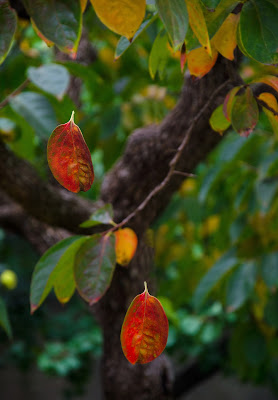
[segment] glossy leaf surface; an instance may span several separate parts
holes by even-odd
[[[90,152],[79,128],[73,121],[73,114],[72,117],[68,123],[60,125],[52,132],[48,142],[47,155],[49,166],[53,175],[58,182],[68,190],[76,193],[80,191],[86,191],[90,189],[94,179],[94,172]]]
[[[160,17],[163,22],[166,29],[172,42],[175,51],[184,42],[188,26],[188,16],[186,6],[184,0],[156,0],[155,2]]]
[[[146,4],[146,0],[90,0],[98,17],[102,22],[105,25],[114,32],[124,36],[128,39],[132,39],[134,35],[140,26],[144,18],[145,14]]]
[[[224,22],[211,41],[219,53],[226,58],[230,60],[234,60],[234,51],[237,45],[236,34],[237,27],[239,20],[240,15],[230,14]]]
[[[30,16],[34,22],[37,28],[46,38],[54,43],[62,51],[75,55],[76,53],[81,33],[82,17],[81,6],[79,1],[73,0],[22,0]]]
[[[217,132],[222,133],[230,126],[230,123],[226,118],[223,112],[223,105],[221,105],[216,108],[211,116],[209,121],[212,128],[214,130]]]
[[[31,81],[33,83],[38,87],[48,93],[61,98],[65,93],[68,87],[70,81],[70,77],[68,72],[66,68],[61,65],[55,64],[48,64],[42,66],[38,68],[33,67],[29,67],[27,73],[28,77]]]
[[[112,206],[111,204],[107,204],[103,207],[99,208],[96,212],[92,214],[88,220],[83,222],[80,226],[81,227],[86,228],[94,226],[100,224],[111,224],[113,217],[113,211]]]
[[[84,298],[91,305],[95,303],[105,294],[111,283],[116,263],[115,246],[115,240],[113,235],[108,235],[104,236],[100,235],[94,235],[82,245],[78,251],[75,258],[74,277],[77,289],[82,298]]]
[[[189,20],[190,25],[192,30],[202,46],[206,49],[207,53],[211,55],[211,48],[209,36],[207,27],[206,22],[204,16],[203,9],[200,0],[185,0],[187,8]]]
[[[143,293],[135,297],[130,306],[127,312],[122,326],[121,335],[121,343],[124,354],[129,362],[133,364],[137,363],[144,364],[152,361],[162,353],[166,345],[168,336],[168,321],[162,306],[158,299],[150,295],[146,287]]]
[[[258,121],[259,116],[259,112],[257,103],[249,86],[243,94],[236,97],[234,103],[232,107],[231,118],[232,126],[240,135],[244,137],[248,137],[249,135],[254,129]]]
[[[119,230],[115,232],[116,241],[115,245],[116,255],[116,259],[117,263],[123,266],[124,266],[128,265],[132,258],[133,258],[137,248],[138,241],[136,233],[131,229],[129,228],[125,228]]]
[[[190,74],[198,78],[201,78],[209,72],[213,67],[214,66],[217,59],[218,55],[217,51],[213,48],[212,49],[212,56],[209,55],[206,50],[202,47],[198,48],[190,51],[187,58],[188,67]]]
[[[0,65],[4,61],[11,47],[14,35],[16,30],[17,24],[17,18],[16,13],[10,6],[8,0],[0,0]]]

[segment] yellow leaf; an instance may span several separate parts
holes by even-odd
[[[131,260],[136,252],[137,246],[138,241],[136,233],[131,229],[129,228],[125,228],[123,229],[119,229],[119,230],[115,232],[116,242],[115,240],[115,245],[116,259],[117,263],[123,266],[124,266],[128,265]]]
[[[209,55],[203,47],[200,47],[189,52],[187,60],[188,64],[188,68],[190,72],[190,74],[196,77],[201,78],[205,75],[211,70],[215,63],[217,59],[218,54],[214,47],[212,47],[212,56],[210,57]]]
[[[146,5],[146,0],[90,0],[98,17],[102,22],[105,25],[111,30],[130,39],[132,39],[136,31],[137,31],[141,24],[145,15]]]
[[[230,14],[225,20],[221,26],[212,39],[212,43],[215,47],[218,52],[224,57],[230,60],[234,60],[234,51],[236,47],[237,43],[236,36],[237,27],[239,20],[240,14],[234,15],[236,14]]]
[[[261,93],[258,98],[268,105],[271,108],[275,111],[278,112],[278,104],[276,99],[275,96],[270,93],[264,92],[266,93]],[[263,106],[263,110],[267,116],[275,134],[278,135],[278,116],[274,115],[273,112],[268,109],[264,107]]]
[[[83,14],[85,10],[87,5],[88,0],[80,0],[81,8]]]
[[[208,53],[210,55],[212,55],[210,41],[206,23],[204,16],[203,11],[201,4],[199,0],[185,0],[187,8],[189,19],[189,23],[192,30],[200,43]]]

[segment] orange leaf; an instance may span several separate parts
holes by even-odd
[[[115,232],[116,241],[115,243],[116,259],[117,263],[123,266],[124,266],[128,265],[131,260],[136,252],[137,246],[138,241],[136,233],[131,229],[129,228],[125,228],[119,230]]]
[[[230,60],[234,60],[234,51],[236,47],[237,43],[236,35],[240,14],[234,15],[236,14],[230,14],[226,19],[212,39],[212,43],[220,54],[226,58]]]
[[[212,56],[209,55],[206,50],[202,47],[189,51],[187,60],[188,62],[188,68],[190,72],[190,74],[196,77],[201,78],[209,72],[215,64],[218,54],[216,50],[212,47]]]
[[[47,155],[49,166],[53,175],[58,182],[68,190],[76,193],[80,191],[80,190],[85,191],[89,190],[94,180],[94,172],[90,152],[87,146],[80,129],[73,121],[74,111],[68,123],[60,125],[52,132],[48,142]]]
[[[87,5],[88,0],[80,0],[81,8],[82,13],[84,13],[85,10]]]
[[[145,281],[145,291],[141,294],[135,297],[126,314],[121,331],[121,343],[124,354],[129,362],[133,364],[137,363],[144,364],[152,361],[162,353],[166,345],[168,336],[168,321],[162,306],[159,300],[149,294],[146,283]]]
[[[223,106],[223,112],[227,120],[231,122],[231,113],[233,104],[237,93],[242,86],[239,86],[235,87],[229,91],[225,98]]]
[[[278,77],[270,75],[267,75],[255,81],[257,82],[261,82],[266,84],[270,86],[275,90],[278,92]]]
[[[264,102],[271,108],[275,111],[278,112],[278,104],[276,99],[275,96],[270,93],[264,92],[266,93],[261,93],[258,97],[258,99],[263,101]],[[267,116],[272,126],[273,130],[277,135],[278,133],[278,116],[268,109],[264,107],[263,106],[263,110]]]
[[[201,3],[199,0],[185,0],[187,8],[189,19],[189,23],[192,30],[200,43],[211,57],[212,54],[211,51],[211,46],[207,27]]]

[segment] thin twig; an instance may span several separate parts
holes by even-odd
[[[211,101],[232,81],[228,80],[221,85],[215,90],[206,103],[199,112],[192,120],[191,124],[187,130],[183,139],[174,156],[169,164],[169,170],[163,181],[154,188],[137,208],[119,223],[108,231],[106,232],[112,232],[120,228],[125,225],[147,206],[151,199],[155,197],[160,191],[164,189],[171,179],[172,175],[176,173],[175,168],[181,156],[183,151],[188,143],[191,137],[193,131],[197,123],[202,116],[210,105]]]
[[[258,98],[257,96],[256,98],[257,102],[263,107],[267,109],[272,112],[274,116],[278,116],[278,112],[276,111],[263,100]]]
[[[180,171],[176,171],[176,169],[173,173],[173,174],[180,175],[185,177],[189,177],[196,178],[197,176],[196,174],[190,173]]]
[[[4,108],[9,102],[11,98],[17,95],[29,84],[30,80],[28,78],[20,85],[9,95],[1,102],[0,103],[0,109]]]

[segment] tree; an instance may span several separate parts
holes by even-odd
[[[94,123],[90,118],[99,118],[97,105],[93,110],[83,109],[85,101],[80,98],[80,90],[84,98],[91,95],[87,86],[95,84],[101,108],[102,142],[114,132],[114,124],[118,124],[119,105],[109,98],[118,93],[125,99],[140,85],[140,78],[149,79],[134,53],[123,65],[131,76],[138,67],[139,84],[133,78],[130,84],[135,86],[128,91],[128,77],[122,76],[113,89],[101,92],[108,80],[113,81],[113,69],[111,65],[103,72],[103,64],[96,61],[98,57],[88,41],[88,29],[96,18],[90,4],[84,16],[84,25],[87,29],[80,41],[82,20],[81,9],[87,8],[84,2],[58,0],[54,2],[24,1],[25,10],[19,2],[2,0],[0,4],[0,20],[4,21],[0,34],[1,62],[5,58],[11,46],[16,28],[16,14],[31,19],[34,29],[49,45],[54,44],[69,57],[56,52],[56,57],[62,65],[37,67],[44,57],[18,61],[28,67],[28,78],[16,77],[11,84],[5,81],[11,74],[17,49],[13,49],[3,64],[2,90],[8,94],[0,104],[7,139],[11,139],[17,128],[21,130],[21,140],[0,144],[0,176],[2,199],[1,225],[23,235],[42,253],[62,239],[77,235],[95,235],[127,225],[137,233],[138,249],[128,268],[117,266],[108,290],[91,309],[102,329],[104,339],[102,371],[106,399],[130,398],[130,392],[133,399],[166,399],[191,387],[194,382],[187,383],[187,375],[197,382],[208,373],[200,371],[198,362],[186,369],[183,387],[178,386],[184,378],[173,381],[172,368],[166,356],[162,355],[149,364],[131,366],[123,356],[119,338],[124,316],[133,298],[143,290],[143,281],[148,281],[152,293],[153,248],[146,243],[145,233],[167,206],[185,179],[212,151],[223,138],[210,127],[221,133],[231,126],[241,136],[247,136],[257,127],[260,105],[263,109],[273,128],[277,133],[277,68],[262,66],[259,75],[245,83],[239,72],[240,61],[275,65],[277,61],[277,22],[278,7],[274,0],[255,0],[243,2],[227,0],[215,1],[162,1],[148,2],[146,16],[145,1],[127,3],[134,9],[131,15],[120,0],[108,13],[109,2],[91,0],[94,10],[102,22],[115,32],[126,36],[121,38],[116,48],[116,58],[125,57],[142,38],[147,28],[150,36],[155,38],[150,52],[149,63],[150,74],[154,79],[157,73],[162,78],[171,63],[169,47],[179,52],[182,70],[187,59],[188,70],[180,97],[176,105],[160,123],[137,129],[128,138],[124,149],[121,140],[116,146],[117,153],[106,163],[109,167],[122,151],[122,155],[102,180],[99,199],[76,195],[61,188],[39,162],[45,155],[45,142],[54,128],[56,119],[63,124],[75,105],[79,105],[83,132],[93,129]],[[192,299],[197,309],[220,278],[241,263],[231,249],[210,269],[200,282]],[[255,287],[256,277],[255,266],[238,266],[235,274],[228,277],[232,310],[239,310]],[[23,42],[31,29],[29,22],[20,22],[17,40],[22,51],[32,58],[42,43],[38,38]],[[80,226],[106,204],[112,204],[116,227],[101,219],[102,224],[85,228]],[[49,273],[56,266],[47,261],[48,276],[34,283],[35,290],[40,285],[47,286]],[[68,71],[80,79],[72,78],[68,95],[61,100],[67,89]],[[31,128],[40,136],[38,147],[28,132]],[[267,249],[276,258],[275,243]],[[223,337],[220,342],[221,349],[229,340]],[[86,85],[86,90],[81,91],[80,78]],[[88,136],[89,146],[98,142]],[[239,48],[234,61],[234,52],[237,44]],[[266,248],[262,248],[257,257],[265,253]],[[95,61],[90,67],[81,64]],[[72,259],[78,251],[77,247],[71,255]],[[77,62],[69,61],[70,57],[75,57]],[[254,341],[262,340],[262,333]],[[126,15],[123,24],[121,15]]]

